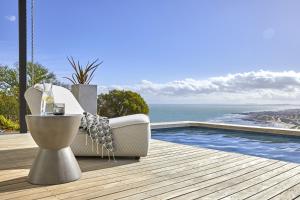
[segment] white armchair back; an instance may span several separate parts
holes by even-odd
[[[54,97],[54,102],[57,103],[64,103],[65,105],[65,114],[83,114],[84,110],[83,109],[78,102],[71,92],[67,89],[63,87],[59,86],[53,85],[52,89]],[[32,114],[36,115],[40,114],[40,108],[41,104],[42,92],[34,87],[30,87],[25,93],[25,98]]]

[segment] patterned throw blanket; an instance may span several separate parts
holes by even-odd
[[[113,138],[111,129],[109,125],[109,121],[108,118],[99,116],[100,115],[94,115],[90,113],[84,111],[84,115],[81,120],[81,124],[79,128],[82,131],[86,133],[86,146],[88,143],[88,136],[91,138],[92,142],[92,150],[94,150],[94,142],[96,143],[97,147],[97,154],[99,154],[99,144],[101,147],[102,157],[103,159],[103,153],[104,149],[107,150],[107,154],[110,160],[110,154],[111,152],[114,160],[115,160],[114,156],[113,147]]]

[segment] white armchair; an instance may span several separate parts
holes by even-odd
[[[148,116],[142,114],[138,114],[121,117],[108,119],[112,130],[113,134],[114,156],[139,157],[147,156],[149,147],[149,143],[151,135],[150,124]],[[58,103],[65,103],[65,114],[83,114],[84,111],[73,95],[68,89],[58,86],[53,85],[53,89],[54,101]],[[88,145],[86,145],[86,135],[79,131],[71,147],[72,150],[75,156],[99,156],[102,154],[97,154],[96,147],[95,149],[96,144],[94,143],[94,147],[92,150],[92,140],[88,138]],[[26,91],[25,96],[26,100],[28,104],[32,114],[40,114],[40,109],[42,93],[40,90],[31,87]],[[103,151],[104,156],[107,156],[107,151]]]

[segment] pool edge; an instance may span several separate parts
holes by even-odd
[[[165,122],[151,123],[151,128],[152,130],[159,129],[174,128],[187,127],[195,127],[210,128],[217,129],[230,130],[243,131],[260,133],[264,133],[295,136],[300,136],[300,130],[298,129],[287,129],[283,128],[265,127],[254,126],[240,125],[227,124],[219,123],[206,122],[194,121],[175,121],[171,122]]]

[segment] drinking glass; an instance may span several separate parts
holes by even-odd
[[[43,90],[41,102],[41,115],[52,115],[54,110],[54,98],[52,90],[52,83],[43,83]]]

